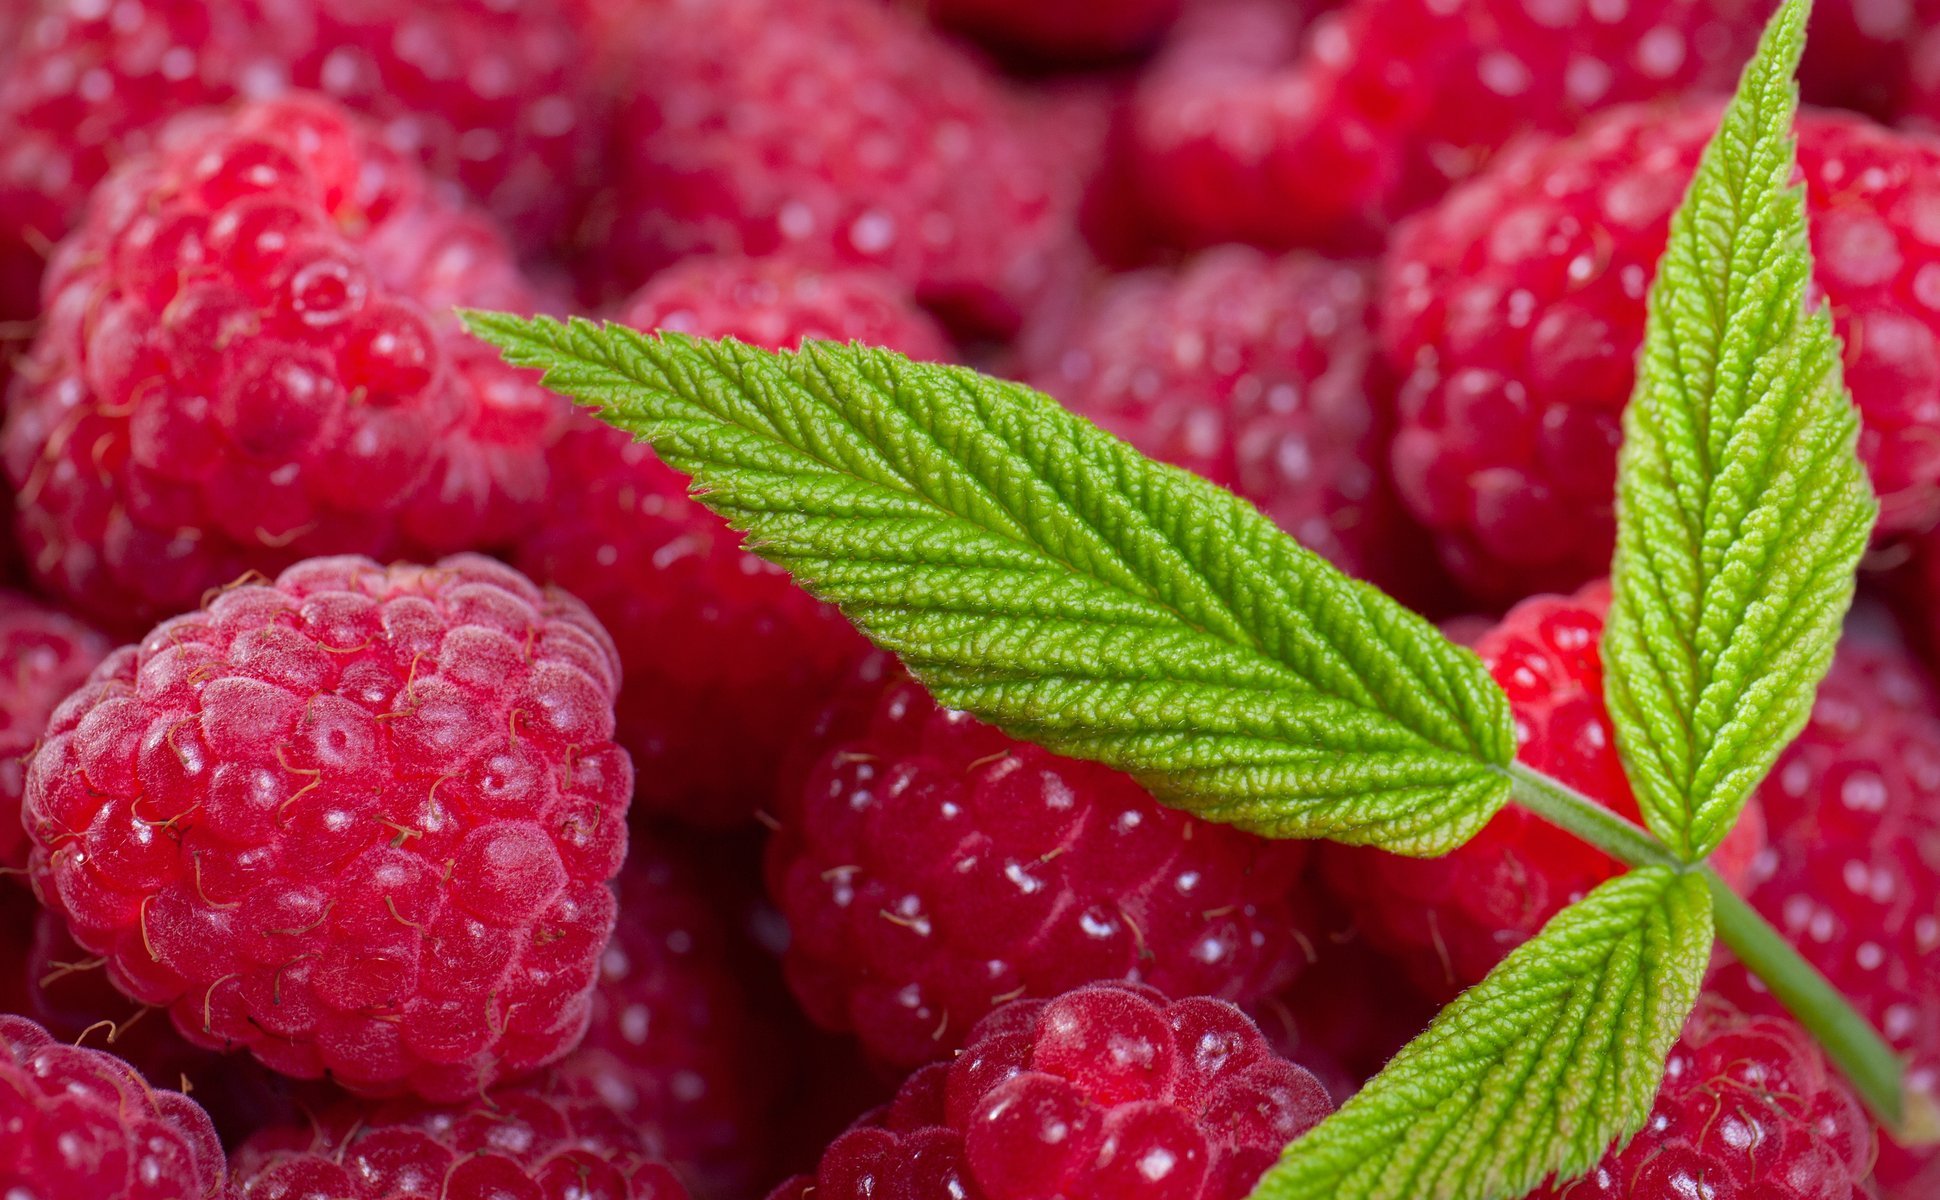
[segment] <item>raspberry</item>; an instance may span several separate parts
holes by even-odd
[[[1940,790],[1940,690],[1889,633],[1867,627],[1874,615],[1863,611],[1849,625],[1806,728],[1785,752],[1758,793],[1770,827],[1770,848],[1756,863],[1751,901],[1911,1062],[1909,1085],[1940,1098],[1940,929],[1940,811],[1932,800]],[[1932,1151],[1914,1152],[1884,1143],[1877,1178],[1888,1187],[1908,1185],[1907,1197],[1933,1194],[1910,1187],[1910,1182],[1933,1157]],[[1742,967],[1725,969],[1720,988],[1749,1006],[1775,1003]]]
[[[18,870],[26,863],[26,838],[18,817],[24,784],[25,758],[38,742],[55,707],[83,682],[112,647],[105,637],[78,620],[26,596],[0,588],[0,764],[0,868]]]
[[[179,1032],[206,1048],[246,1047],[271,1068],[300,1079],[328,1075],[357,1093],[455,1098],[560,1057],[580,1039],[616,903],[608,886],[623,857],[631,767],[611,738],[618,665],[609,639],[577,600],[539,589],[508,567],[468,554],[425,568],[343,557],[298,564],[270,585],[239,586],[110,656],[57,712],[29,767],[25,803],[34,887],[130,998],[168,1008]]]
[[[1922,32],[1940,21],[1940,5],[1931,0],[1825,0],[1815,4],[1799,77],[1805,101],[1811,104],[1853,109],[1887,120],[1900,111],[1908,98],[1910,55]]]
[[[600,134],[594,85],[582,69],[585,47],[566,0],[425,0],[405,6],[374,0],[122,0],[110,5],[27,0],[28,15],[0,89],[0,298],[0,316],[25,317],[36,311],[34,283],[40,272],[40,247],[59,239],[74,224],[90,191],[117,162],[148,149],[165,118],[186,109],[303,88],[324,91],[375,120],[398,152],[422,159],[438,175],[459,181],[534,246],[561,232],[573,204],[570,186],[596,150]]]
[[[735,252],[763,258],[781,250],[822,268],[871,267],[889,272],[922,303],[971,332],[1008,334],[1069,251],[1079,182],[1040,157],[1022,127],[1023,110],[979,62],[923,26],[918,17],[879,0],[668,0],[637,28],[625,62],[625,79],[639,81],[615,118],[615,141],[606,166],[611,185],[583,231],[589,285],[604,294],[634,286],[674,260],[697,253]]]
[[[1488,602],[1577,585],[1606,571],[1615,530],[1612,501],[1621,412],[1633,387],[1633,357],[1643,337],[1646,291],[1675,209],[1719,114],[1707,103],[1678,109],[1630,108],[1610,114],[1574,136],[1514,153],[1400,231],[1391,250],[1382,305],[1385,347],[1405,374],[1392,464],[1403,499],[1436,532],[1444,560],[1472,594]],[[1865,420],[1860,447],[1882,502],[1881,531],[1890,534],[1931,526],[1940,516],[1940,304],[1940,224],[1924,214],[1940,193],[1940,145],[1884,131],[1856,118],[1807,113],[1798,125],[1818,277],[1848,346],[1845,376]]]
[[[1573,130],[1589,111],[1627,101],[1730,87],[1755,37],[1764,5],[1756,0],[1642,0],[1612,5],[1542,0],[1356,0],[1315,19],[1307,7],[1275,0],[1214,0],[1191,7],[1140,88],[1132,120],[1144,191],[1175,239],[1192,246],[1239,239],[1269,246],[1375,245],[1389,221],[1433,200],[1521,133]]]
[[[803,261],[784,258],[757,259],[722,256],[687,259],[664,270],[621,305],[616,320],[644,331],[665,330],[705,337],[732,337],[769,349],[794,349],[807,338],[889,347],[915,359],[946,361],[956,357],[943,331],[910,301],[908,292],[890,276],[865,269],[818,269]]]
[[[540,529],[523,543],[515,559],[520,568],[582,597],[618,639],[626,680],[620,707],[620,738],[634,755],[641,809],[714,828],[747,822],[773,789],[776,766],[787,743],[867,646],[837,612],[793,585],[787,573],[741,549],[740,537],[688,495],[689,481],[620,432],[581,416],[551,452],[552,477],[560,482]],[[663,328],[705,336],[734,336],[769,348],[792,348],[806,337],[879,343],[925,359],[952,356],[943,335],[884,278],[858,272],[820,272],[793,263],[722,259],[684,262],[661,274],[624,308],[620,319],[643,330]]]
[[[166,1016],[123,996],[109,981],[102,961],[74,943],[60,914],[31,903],[17,917],[28,939],[19,956],[20,999],[0,1007],[32,1018],[58,1040],[102,1048],[130,1065],[155,1088],[177,1089],[194,1097],[227,1145],[268,1124],[296,1119],[302,1098],[295,1094],[297,1085],[259,1065],[189,1044],[171,1025]],[[11,969],[4,952],[0,952],[0,969]]]
[[[1866,1182],[1873,1154],[1872,1127],[1859,1103],[1828,1066],[1809,1036],[1790,1019],[1749,1016],[1708,995],[1687,1023],[1667,1062],[1665,1079],[1645,1127],[1624,1148],[1611,1150],[1596,1167],[1574,1182],[1550,1184],[1532,1193],[1528,1200],[1862,1200],[1874,1194]]]
[[[207,1115],[189,1098],[177,1092],[152,1091],[132,1069],[111,1054],[57,1043],[43,1028],[22,1017],[0,1014],[0,1146],[0,1194],[30,1200],[93,1196],[149,1200],[191,1200],[232,1196],[219,1141]]]
[[[1289,980],[1300,951],[1302,845],[1268,841],[1162,807],[1128,777],[1098,765],[1061,758],[944,709],[879,655],[869,659],[820,723],[802,782],[782,788],[768,860],[769,887],[792,931],[785,964],[791,986],[813,1020],[832,1030],[854,1030],[872,1056],[907,1067],[949,1054],[983,1015],[1012,997],[1052,995],[1095,980],[1133,979],[1172,995],[1207,994],[1246,1003]]]
[[[925,0],[924,7],[934,21],[985,42],[998,51],[1009,51],[1031,59],[1085,62],[1116,57],[1146,46],[1159,36],[1181,7],[1181,0],[1123,0],[1119,3],[1099,4],[1092,0]]]
[[[243,1200],[490,1200],[521,1198],[570,1200],[686,1200],[687,1192],[646,1141],[615,1114],[601,1106],[532,1089],[512,1089],[454,1108],[423,1108],[394,1103],[372,1109],[348,1104],[326,1112],[311,1125],[265,1131],[237,1150],[232,1166]]]
[[[1351,572],[1405,591],[1427,548],[1387,487],[1385,462],[1392,389],[1381,367],[1370,320],[1372,281],[1366,268],[1302,255],[1278,258],[1234,245],[1199,255],[1179,271],[1151,270],[1115,277],[1069,324],[1028,340],[1021,369],[1030,382],[1150,455],[1186,468],[1252,499],[1291,534]]]
[[[62,243],[48,272],[46,318],[15,390],[0,450],[20,496],[21,541],[41,582],[103,621],[129,631],[192,606],[206,589],[324,552],[427,555],[509,540],[545,492],[544,444],[564,404],[463,332],[449,311],[457,303],[528,310],[533,303],[504,246],[482,219],[443,202],[420,170],[379,143],[363,123],[323,100],[295,98],[182,118],[99,189],[84,224]]]
[[[1329,847],[1325,861],[1328,881],[1349,903],[1376,944],[1399,955],[1419,986],[1443,998],[1482,979],[1503,956],[1539,931],[1549,918],[1622,869],[1614,858],[1511,804],[1462,847],[1438,859],[1410,859],[1361,848]],[[1605,705],[1599,645],[1609,601],[1608,586],[1599,581],[1571,597],[1539,596],[1520,603],[1479,639],[1474,649],[1508,697],[1514,714],[1519,759],[1634,821],[1641,817],[1620,762]],[[1713,862],[1734,884],[1743,882],[1763,841],[1762,821],[1754,803],[1714,856]]]
[[[1344,1103],[1387,1063],[1397,1051],[1428,1027],[1439,1007],[1412,985],[1395,961],[1375,951],[1352,922],[1336,918],[1327,922],[1304,971],[1290,987],[1248,1008],[1278,1053],[1305,1066],[1323,1081],[1335,1102]]]
[[[954,1063],[927,1066],[909,1078],[893,1102],[831,1144],[815,1175],[785,1182],[769,1200],[1035,1200],[1052,1196],[1138,1196],[1161,1200],[1241,1200],[1285,1146],[1332,1110],[1325,1091],[1311,1074],[1275,1054],[1254,1025],[1232,1005],[1200,997],[1169,1002],[1150,988],[1100,983],[1052,999],[1016,1001],[982,1019]]]
[[[662,831],[636,845],[619,879],[620,911],[625,914],[603,956],[588,1032],[583,1045],[551,1072],[561,1088],[598,1097],[634,1127],[653,1129],[668,1162],[705,1195],[745,1195],[774,1177],[761,1178],[789,1060],[780,1017],[752,987],[738,930],[731,929],[720,898],[701,876],[703,849]]]

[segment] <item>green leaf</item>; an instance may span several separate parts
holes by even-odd
[[[1693,862],[1715,849],[1778,754],[1801,729],[1834,646],[1877,507],[1855,450],[1858,420],[1842,381],[1840,347],[1824,307],[1806,305],[1811,266],[1802,195],[1794,185],[1795,71],[1809,10],[1808,0],[1789,0],[1773,19],[1674,220],[1653,287],[1636,393],[1627,411],[1618,485],[1619,524],[1611,613],[1603,643],[1607,695],[1620,748],[1647,824],[1678,856]]]
[[[792,354],[587,323],[470,313],[472,328],[517,364],[545,368],[547,384],[601,410],[602,418],[649,441],[667,463],[694,476],[699,497],[749,536],[747,542],[901,658],[944,704],[972,712],[1027,740],[1133,772],[1164,801],[1273,836],[1329,838],[1416,854],[1442,853],[1470,837],[1507,799],[1513,738],[1506,700],[1476,658],[1378,591],[1350,579],[1294,542],[1249,504],[1194,475],[1153,462],[1035,391],[959,368],[912,362],[888,351],[815,342]]]
[[[1663,1074],[1666,1056],[1695,1002],[1713,942],[1710,895],[1702,876],[1645,866],[1607,882],[1553,919],[1538,936],[1509,955],[1483,982],[1462,995],[1341,1109],[1292,1144],[1252,1194],[1253,1200],[1491,1200],[1522,1196],[1546,1178],[1580,1175],[1645,1124]]]

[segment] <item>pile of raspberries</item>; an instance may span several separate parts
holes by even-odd
[[[455,307],[570,313],[787,350],[809,337],[864,342],[1025,380],[1143,450],[1238,491],[1308,546],[1432,616],[1475,648],[1513,702],[1522,759],[1634,818],[1601,692],[1614,463],[1651,274],[1672,210],[1772,0],[12,0],[0,22],[0,1197],[46,1200],[1242,1200],[1282,1149],[1346,1099],[1455,995],[1618,865],[1515,808],[1437,861],[1259,838],[1166,809],[1128,777],[1018,741],[950,710],[689,498],[686,480],[461,332]],[[1717,855],[1718,868],[1908,1056],[1913,1087],[1940,1088],[1940,343],[1940,5],[1819,0],[1798,134],[1820,287],[1842,333],[1881,517],[1855,613],[1812,717]],[[1940,1159],[1892,1141],[1758,980],[1721,953],[1644,1130],[1550,1200],[1933,1200]]]

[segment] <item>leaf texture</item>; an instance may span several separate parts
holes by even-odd
[[[1670,1049],[1694,1005],[1714,936],[1709,892],[1701,876],[1646,866],[1609,881],[1553,919],[1538,936],[1509,955],[1483,982],[1462,995],[1341,1109],[1292,1144],[1253,1192],[1253,1200],[1502,1200],[1522,1196],[1550,1176],[1569,1179],[1596,1164],[1613,1142],[1628,1140],[1648,1119]]]
[[[1812,269],[1802,194],[1794,185],[1796,86],[1793,80],[1809,11],[1808,0],[1789,0],[1773,19],[1677,214],[1650,295],[1647,331],[1620,459],[1612,611],[1603,643],[1607,696],[1622,754],[1648,827],[1680,857],[1695,862],[1725,838],[1747,797],[1805,721],[1853,593],[1855,569],[1877,512],[1855,448],[1859,422],[1842,379],[1840,347],[1826,310],[1806,300]]]
[[[1442,853],[1470,837],[1507,799],[1513,736],[1506,700],[1476,658],[1393,601],[1308,552],[1243,500],[1191,474],[1153,462],[1035,391],[959,368],[912,362],[889,351],[813,342],[794,354],[616,327],[476,313],[467,319],[513,363],[544,368],[548,385],[600,410],[601,418],[648,441],[668,464],[694,477],[697,496],[747,535],[747,542],[901,658],[941,701],[1052,749],[1129,770],[1166,802],[1271,836],[1328,838],[1421,855]]]

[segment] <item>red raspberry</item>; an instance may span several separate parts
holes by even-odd
[[[177,1092],[154,1091],[129,1067],[111,1054],[57,1043],[43,1028],[20,1016],[0,1015],[0,1164],[0,1194],[25,1200],[94,1196],[131,1200],[200,1200],[233,1196],[220,1144],[207,1115],[189,1098]]]
[[[346,556],[293,566],[273,584],[237,587],[110,656],[56,713],[28,771],[24,816],[35,845],[29,868],[42,901],[63,912],[77,941],[106,960],[114,984],[138,1002],[168,1007],[180,1033],[205,1048],[246,1047],[270,1067],[301,1079],[327,1074],[357,1092],[453,1098],[560,1057],[580,1039],[616,903],[608,886],[623,857],[631,768],[611,738],[618,665],[610,640],[577,600],[538,588],[506,566],[469,554],[429,567],[388,567]]]
[[[1810,723],[1779,761],[1759,792],[1770,828],[1770,848],[1756,863],[1752,901],[1912,1063],[1909,1085],[1940,1100],[1940,877],[1940,722],[1940,690],[1889,633],[1868,627],[1876,615],[1863,611],[1849,626],[1829,675],[1820,686]],[[1934,1152],[1913,1152],[1885,1143],[1877,1176],[1888,1187],[1909,1185]],[[1747,1005],[1775,1003],[1741,966],[1725,969],[1719,986]],[[1907,1197],[1934,1194],[1908,1188]],[[1940,1163],[1929,1178],[1940,1181]]]
[[[1807,1033],[1788,1018],[1752,1017],[1708,995],[1687,1023],[1666,1064],[1666,1075],[1647,1124],[1623,1149],[1611,1151],[1580,1179],[1539,1188],[1528,1200],[1868,1200],[1874,1193],[1866,1182],[1873,1157],[1873,1131],[1863,1108],[1829,1067]]]
[[[1572,130],[1588,112],[1613,104],[1699,90],[1728,90],[1753,42],[1764,5],[1756,0],[1637,0],[1617,5],[1576,0],[1356,0],[1311,21],[1311,9],[1279,0],[1212,0],[1189,9],[1166,51],[1147,74],[1134,110],[1135,139],[1147,198],[1181,241],[1192,246],[1237,239],[1271,246],[1374,245],[1389,221],[1434,199],[1521,133]]]
[[[304,1097],[296,1095],[299,1086],[259,1065],[189,1044],[171,1025],[166,1014],[126,998],[110,983],[102,958],[90,954],[74,942],[61,915],[31,902],[17,916],[28,939],[18,958],[22,993],[17,1003],[0,1004],[0,1010],[20,1012],[41,1024],[57,1040],[104,1049],[129,1064],[155,1088],[177,1089],[192,1096],[208,1115],[227,1145],[269,1124],[296,1119]],[[13,969],[4,951],[0,951],[0,969]],[[0,920],[14,918],[0,907]]]
[[[385,0],[116,0],[112,5],[26,0],[23,27],[0,86],[0,267],[0,316],[32,315],[42,250],[73,226],[90,191],[115,164],[149,148],[159,127],[173,113],[244,97],[260,99],[298,87],[326,92],[375,120],[398,152],[421,159],[443,178],[456,179],[534,246],[561,231],[573,205],[572,187],[598,145],[597,97],[583,65],[587,50],[565,0],[421,0],[404,6]]]
[[[924,7],[933,20],[989,44],[994,49],[1013,52],[1031,59],[1085,62],[1111,58],[1144,48],[1159,36],[1181,7],[1181,0],[1121,0],[1103,5],[1095,0],[924,0]]]
[[[1539,931],[1549,918],[1623,868],[1605,853],[1512,804],[1458,850],[1436,859],[1404,858],[1369,849],[1329,847],[1326,874],[1337,893],[1348,899],[1372,939],[1401,957],[1420,986],[1444,998],[1482,979],[1503,956]],[[1514,716],[1519,759],[1634,821],[1641,818],[1616,749],[1605,702],[1599,645],[1609,601],[1608,586],[1599,581],[1571,597],[1541,596],[1523,601],[1478,640],[1474,649],[1509,699]],[[1754,802],[1712,860],[1735,883],[1743,881],[1763,841],[1763,824]]]
[[[1645,295],[1676,207],[1720,112],[1709,102],[1676,110],[1633,108],[1610,114],[1573,137],[1515,152],[1400,231],[1390,253],[1383,306],[1384,340],[1395,366],[1407,374],[1393,454],[1397,484],[1414,513],[1437,532],[1444,560],[1473,595],[1492,602],[1577,585],[1606,571],[1614,535],[1612,500],[1621,412],[1629,397],[1645,320]],[[1807,113],[1799,121],[1801,167],[1808,191],[1817,275],[1848,344],[1846,378],[1865,419],[1860,448],[1882,502],[1881,531],[1898,534],[1940,521],[1940,223],[1930,213],[1940,197],[1940,145],[1883,130],[1855,117]]]
[[[551,1076],[564,1089],[595,1096],[635,1127],[653,1130],[668,1162],[696,1189],[709,1196],[746,1195],[775,1176],[766,1174],[778,1104],[791,1072],[781,1015],[755,993],[741,931],[731,928],[718,888],[703,878],[705,849],[660,831],[635,846],[620,877],[619,900],[624,917],[604,953],[587,1036],[581,1047],[554,1069]]]
[[[662,271],[620,306],[616,320],[643,331],[667,330],[703,337],[733,337],[765,349],[795,349],[806,338],[886,346],[915,359],[946,361],[956,356],[944,332],[910,300],[908,291],[891,276],[865,269],[819,269],[799,259],[722,256],[689,258]]]
[[[1366,268],[1303,255],[1274,258],[1248,247],[1230,246],[1202,254],[1177,271],[1155,269],[1116,277],[1062,329],[1048,327],[1028,340],[1021,368],[1029,381],[1153,457],[1184,467],[1252,499],[1292,535],[1349,571],[1395,589],[1415,592],[1426,543],[1401,509],[1385,479],[1391,391],[1370,324],[1372,281]]]
[[[528,1089],[515,1089],[474,1100],[468,1106],[440,1109],[394,1104],[368,1108],[345,1104],[325,1113],[310,1126],[275,1129],[258,1135],[236,1151],[232,1168],[244,1200],[603,1200],[686,1200],[688,1193],[647,1142],[618,1115],[598,1105]]]
[[[1052,999],[1016,1001],[982,1019],[954,1063],[925,1066],[907,1081],[892,1104],[862,1121],[828,1148],[815,1175],[785,1182],[769,1200],[1035,1200],[1051,1196],[1139,1197],[1154,1200],[1240,1200],[1289,1143],[1332,1110],[1326,1092],[1309,1072],[1276,1055],[1251,1021],[1231,1005],[1200,997],[1169,1002],[1151,988],[1100,983]]]
[[[18,870],[27,862],[26,837],[19,820],[26,757],[41,737],[56,706],[78,687],[112,647],[105,637],[78,620],[22,594],[0,589],[0,869]]]
[[[641,808],[707,827],[746,823],[774,788],[774,773],[785,745],[867,646],[839,614],[795,586],[785,572],[742,549],[740,537],[688,495],[689,479],[661,464],[648,447],[587,417],[580,417],[552,451],[552,477],[560,482],[540,529],[523,543],[515,559],[520,568],[582,597],[616,636],[627,678],[620,707],[620,738],[634,755]],[[711,337],[732,336],[773,349],[793,348],[805,337],[886,345],[922,359],[952,357],[942,333],[883,277],[857,272],[822,272],[780,261],[690,260],[659,275],[623,309],[620,320],[643,330],[662,328]]]
[[[944,709],[882,656],[873,656],[823,719],[801,784],[782,788],[768,860],[769,887],[792,931],[785,964],[791,986],[813,1020],[830,1029],[853,1030],[875,1058],[907,1067],[949,1054],[984,1014],[1013,997],[1052,995],[1095,980],[1133,979],[1172,995],[1209,994],[1246,1003],[1285,983],[1297,966],[1304,846],[1265,840],[1161,806],[1128,777],[1093,763],[1064,759]]]
[[[458,303],[529,310],[532,302],[503,245],[484,220],[440,200],[421,171],[383,146],[363,123],[322,100],[293,98],[182,118],[99,189],[84,224],[60,246],[47,278],[47,316],[14,393],[1,451],[20,496],[21,541],[40,580],[102,620],[130,629],[193,606],[204,590],[321,553],[421,554],[492,544],[515,535],[545,492],[544,444],[564,404],[463,332],[449,310]]]
[[[594,291],[609,293],[635,285],[674,260],[697,253],[791,254],[817,267],[885,269],[924,304],[971,331],[1008,334],[1070,249],[1079,182],[1040,155],[1022,127],[1023,110],[978,61],[922,25],[918,17],[879,0],[668,0],[637,26],[625,63],[625,79],[637,81],[615,119],[615,143],[606,163],[611,186],[584,231],[587,275]]]

